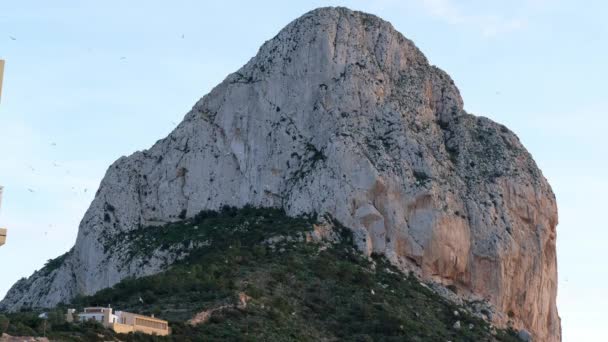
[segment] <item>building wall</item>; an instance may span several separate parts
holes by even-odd
[[[136,331],[164,336],[169,334],[168,328],[168,324],[166,322],[145,317],[135,317],[135,325],[133,326]]]
[[[6,241],[7,230],[3,228],[0,228],[0,246],[5,245]],[[0,92],[1,92],[2,72],[3,65],[3,61],[1,59],[0,62]],[[0,185],[0,208],[1,210],[2,202],[3,190],[3,186]]]
[[[3,78],[4,70],[4,64],[5,64],[4,60],[0,60],[0,99],[1,101],[2,89]],[[0,196],[1,198],[1,194],[0,192]],[[1,199],[0,197],[0,201],[1,203]],[[1,189],[0,191],[1,193]]]
[[[65,315],[66,322],[72,323],[76,317],[76,310],[74,309],[68,309],[67,312],[66,317]]]
[[[112,323],[116,322],[117,316],[112,313],[112,308],[107,308],[96,307],[92,308],[85,308],[84,312],[78,315],[78,319],[82,322],[92,320],[102,323],[106,327],[110,327]]]
[[[79,321],[85,321],[93,319],[101,323],[106,327],[112,329],[118,333],[140,332],[148,334],[153,334],[161,336],[169,335],[169,331],[168,322],[163,320],[157,319],[153,317],[149,317],[126,312],[118,311],[114,314],[112,314],[112,308],[85,308],[85,312],[79,315]]]
[[[112,329],[117,333],[127,334],[133,332],[133,326],[119,323],[114,323],[111,325],[111,329]]]
[[[134,331],[143,332],[143,333],[161,335],[159,336],[164,336],[169,334],[168,326],[168,322],[154,318],[135,314],[126,312],[120,312],[118,322],[122,324],[125,324],[133,326]]]
[[[81,313],[83,314],[79,314],[79,319],[81,322],[94,321],[98,322],[102,322],[103,314],[97,313]]]

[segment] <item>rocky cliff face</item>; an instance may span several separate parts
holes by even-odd
[[[94,200],[81,223],[75,247],[54,270],[41,271],[15,285],[0,305],[7,310],[28,306],[51,306],[81,293],[91,294],[126,277],[155,273],[181,256],[157,252],[147,260],[125,258],[128,242],[111,240],[115,234],[142,226],[162,224],[192,216],[204,209],[217,209],[224,205],[282,207],[290,215],[309,213],[329,214],[353,230],[363,253],[382,253],[402,269],[415,271],[421,278],[448,286],[464,298],[488,301],[496,310],[490,319],[503,325],[510,321],[516,328],[529,330],[539,341],[560,341],[560,323],[555,302],[557,285],[555,243],[557,219],[556,201],[549,185],[516,136],[503,125],[465,113],[459,92],[448,74],[431,65],[415,45],[386,22],[374,16],[341,8],[322,8],[303,15],[262,46],[258,55],[201,99],[168,137],[157,142],[151,149],[118,159],[107,171]]]

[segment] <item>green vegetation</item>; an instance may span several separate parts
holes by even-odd
[[[222,253],[222,248],[229,247],[235,241],[245,241],[248,246],[258,243],[269,237],[281,234],[294,234],[310,230],[312,224],[317,218],[311,217],[289,218],[281,210],[267,208],[261,209],[248,206],[240,209],[225,207],[219,211],[202,211],[191,219],[162,226],[151,226],[117,234],[106,240],[104,246],[108,251],[122,241],[128,241],[131,256],[148,255],[158,248],[166,250],[175,247],[186,250],[189,246],[204,245],[204,248],[198,248],[197,252],[192,255],[191,260],[201,253],[217,252]]]
[[[63,264],[65,260],[72,252],[72,250],[70,250],[70,251],[54,259],[49,259],[45,264],[41,271],[45,273],[45,274],[49,274],[53,271],[57,269]]]
[[[62,340],[87,341],[119,339],[125,341],[414,341],[517,341],[512,332],[498,331],[492,337],[488,324],[445,300],[423,286],[412,276],[404,276],[381,257],[365,258],[353,248],[352,236],[345,228],[339,228],[340,242],[324,245],[305,242],[305,232],[311,229],[313,218],[289,218],[280,210],[247,208],[242,209],[226,208],[219,212],[203,212],[193,219],[164,227],[140,229],[127,233],[122,238],[132,241],[133,253],[146,253],[158,247],[183,246],[188,249],[195,242],[199,246],[190,250],[190,255],[164,272],[153,276],[125,280],[110,289],[102,290],[93,296],[77,298],[70,307],[111,304],[117,309],[154,315],[171,321],[172,335],[164,338],[135,334],[119,336],[95,324],[77,325],[66,324],[58,313],[52,313],[46,325],[46,335]],[[30,312],[0,316],[0,332],[18,335],[42,335],[42,320]],[[213,312],[208,322],[192,327],[185,322],[200,312],[225,305],[230,307]],[[236,306],[240,293],[250,297],[246,308]],[[461,329],[453,328],[455,321],[460,321]],[[454,310],[461,310],[457,318]],[[9,318],[11,323],[3,325]]]
[[[426,184],[429,180],[430,182],[431,177],[428,176],[425,172],[421,171],[414,170],[413,173],[417,183],[422,184]]]
[[[57,309],[47,313],[49,318],[45,320],[38,317],[39,312],[25,312],[9,314],[0,314],[0,336],[4,333],[14,336],[45,336],[55,341],[96,341],[113,340],[115,336],[113,332],[106,329],[98,323],[88,322],[80,325],[66,323],[63,310]]]

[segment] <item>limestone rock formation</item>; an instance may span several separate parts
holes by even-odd
[[[80,294],[91,294],[126,277],[155,273],[180,256],[158,252],[146,260],[128,260],[125,256],[128,244],[113,242],[112,235],[142,226],[158,225],[190,217],[205,209],[217,209],[224,205],[282,207],[290,216],[305,213],[328,214],[353,230],[363,253],[381,253],[405,270],[412,270],[425,280],[449,286],[462,298],[485,300],[496,309],[491,318],[499,326],[510,322],[516,329],[526,329],[539,341],[560,341],[560,324],[555,301],[557,287],[555,246],[557,217],[556,201],[548,183],[515,134],[491,120],[465,113],[459,91],[446,73],[430,64],[416,46],[388,23],[372,15],[341,8],[321,8],[301,16],[264,44],[254,58],[201,99],[172,133],[147,150],[119,159],[111,166],[81,224],[75,246],[56,270],[40,272],[17,283],[0,304],[2,308],[14,310],[26,306],[51,306]]]

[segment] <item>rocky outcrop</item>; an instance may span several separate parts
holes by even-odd
[[[486,301],[496,309],[492,321],[530,331],[537,341],[560,341],[560,322],[556,308],[556,264],[555,245],[557,218],[556,202],[550,186],[516,136],[503,125],[465,113],[459,92],[448,74],[431,65],[415,45],[386,22],[374,16],[341,8],[322,8],[303,15],[262,46],[258,54],[199,101],[170,135],[156,143],[151,149],[118,159],[109,169],[81,224],[74,249],[58,269],[18,282],[2,302],[2,307],[15,310],[23,306],[50,306],[80,294],[91,294],[124,278],[157,272],[176,256],[158,255],[146,260],[147,268],[140,267],[142,260],[125,260],[125,252],[112,246],[112,235],[142,226],[158,225],[190,217],[204,209],[217,209],[224,205],[282,207],[290,215],[309,213],[328,214],[352,230],[363,253],[381,253],[405,270],[412,270],[424,279],[448,286],[462,298]]]
[[[0,337],[0,342],[49,342],[49,339],[42,337],[19,336],[13,336],[6,334],[2,334]]]
[[[235,304],[227,304],[208,309],[197,313],[194,317],[186,322],[190,325],[195,326],[202,324],[207,323],[213,314],[226,310],[231,309],[238,309],[242,310],[246,308],[248,303],[252,298],[246,294],[241,291],[238,295],[238,302]]]

